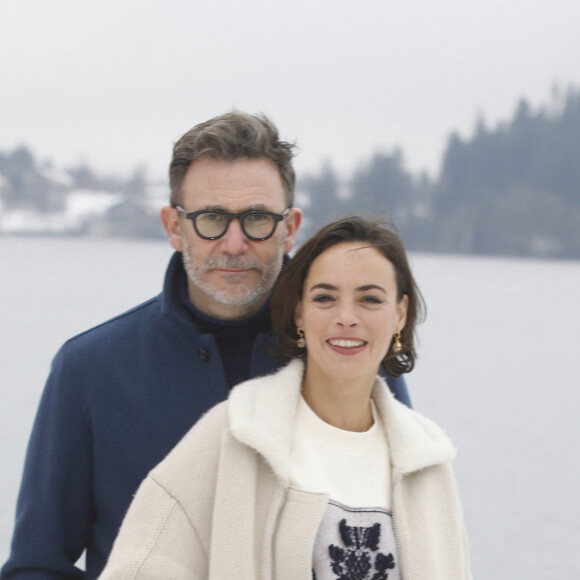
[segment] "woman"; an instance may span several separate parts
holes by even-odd
[[[413,368],[415,356],[413,337],[415,324],[422,312],[422,303],[400,239],[392,229],[358,218],[346,218],[328,225],[306,242],[283,270],[272,298],[272,321],[279,337],[278,355],[289,364],[273,375],[248,381],[234,388],[228,400],[209,411],[160,465],[144,480],[126,517],[102,579],[275,579],[462,579],[470,577],[461,511],[451,467],[454,449],[443,433],[431,422],[396,401],[378,374],[380,368],[396,376]]]

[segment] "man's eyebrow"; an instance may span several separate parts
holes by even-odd
[[[258,204],[247,207],[239,211],[235,212],[230,211],[229,209],[218,205],[212,204],[204,207],[197,211],[208,211],[217,210],[222,211],[226,213],[243,213],[249,211],[273,211],[269,209],[263,204]]]

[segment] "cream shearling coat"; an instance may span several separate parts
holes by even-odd
[[[210,410],[143,482],[126,516],[101,580],[255,580],[311,580],[312,546],[327,503],[327,496],[293,489],[289,486],[289,458],[294,420],[304,368],[302,361],[294,361],[273,375],[251,380],[233,389],[229,399]],[[383,381],[377,377],[372,394],[388,437],[392,467],[392,502],[401,573],[403,580],[461,580],[470,578],[467,549],[461,510],[450,463],[455,453],[451,443],[435,424],[396,401]]]

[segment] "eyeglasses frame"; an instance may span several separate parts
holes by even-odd
[[[247,238],[253,241],[263,241],[267,240],[273,236],[279,223],[286,218],[291,208],[286,208],[281,214],[267,210],[252,209],[239,213],[229,213],[221,209],[205,209],[192,212],[188,212],[178,204],[172,206],[186,218],[191,221],[196,232],[199,237],[205,240],[216,240],[221,238],[226,234],[233,219],[238,219],[243,233]],[[264,214],[270,216],[274,219],[274,226],[271,233],[267,236],[263,237],[255,237],[248,235],[244,228],[243,221],[246,217],[253,214]],[[197,216],[205,213],[215,213],[224,216],[226,220],[226,226],[223,233],[217,236],[205,236],[200,233],[197,227],[196,222]]]

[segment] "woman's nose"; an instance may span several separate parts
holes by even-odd
[[[358,321],[354,307],[350,304],[344,304],[339,307],[340,309],[338,314],[337,323],[341,326],[347,327],[351,327],[356,325]]]

